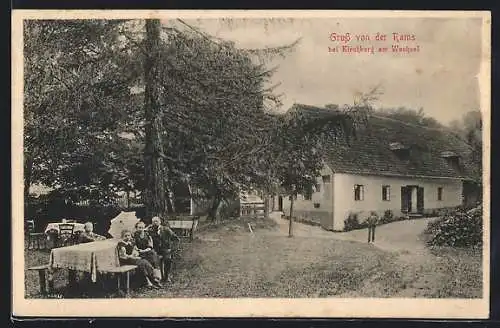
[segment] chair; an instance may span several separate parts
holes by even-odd
[[[70,245],[74,243],[73,233],[74,229],[74,224],[60,223],[62,224],[59,224],[58,247],[62,247]]]
[[[47,248],[46,241],[46,237],[44,233],[36,233],[32,232],[34,233],[29,233],[28,238],[28,249],[43,249]]]
[[[46,240],[45,236],[46,237],[44,233],[36,232],[35,231],[34,221],[32,220],[25,220],[25,237],[28,242],[27,245],[29,250],[30,249],[43,249],[46,247],[45,242]]]

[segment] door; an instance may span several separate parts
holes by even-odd
[[[283,211],[283,200],[282,196],[279,196],[278,201],[278,211],[282,211],[281,212]]]
[[[411,187],[406,186],[402,186],[404,187],[401,187],[401,212],[404,213],[408,213],[410,212],[412,208],[411,195]]]
[[[417,192],[417,213],[422,214],[423,214],[424,210],[424,188],[422,187],[418,187]]]

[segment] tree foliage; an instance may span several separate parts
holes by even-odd
[[[93,198],[101,200],[110,199],[117,191],[144,190],[150,214],[166,214],[166,191],[171,191],[178,182],[185,182],[202,190],[202,196],[213,198],[212,217],[221,202],[238,196],[240,191],[255,187],[270,194],[278,185],[293,193],[300,192],[310,184],[321,168],[320,140],[326,137],[337,138],[351,135],[357,122],[351,107],[307,117],[298,112],[282,116],[270,112],[281,103],[269,81],[274,71],[255,58],[283,55],[297,44],[265,49],[238,49],[234,43],[214,39],[192,27],[186,30],[160,28],[159,21],[108,21],[82,20],[78,21],[28,21],[25,32],[25,173],[26,186],[36,181],[57,189],[75,200]],[[364,102],[357,104],[357,110],[368,107]]]
[[[477,164],[480,169],[482,168],[482,145],[483,147],[482,138],[482,116],[480,110],[475,110],[465,113],[461,119],[450,122],[450,129],[466,142],[472,149],[471,157],[473,162]]]
[[[445,127],[441,123],[432,117],[427,116],[423,108],[415,109],[404,107],[399,107],[397,108],[382,108],[376,111],[375,115],[379,115],[402,121],[406,123],[412,124],[420,126],[440,129]]]
[[[27,193],[31,184],[38,182],[53,188],[59,188],[82,197],[93,195],[99,199],[105,199],[109,193],[116,191],[115,178],[117,169],[124,175],[116,161],[117,148],[124,143],[119,136],[122,126],[127,121],[127,109],[135,103],[129,92],[129,85],[136,76],[137,69],[133,54],[134,50],[119,40],[119,31],[122,21],[85,20],[71,21],[37,21],[25,21],[25,63],[24,118],[25,192]]]
[[[185,33],[173,32],[169,36],[164,48],[161,59],[164,68],[161,82],[165,91],[162,95],[164,128],[169,135],[165,140],[166,145],[165,158],[172,181],[187,180],[194,186],[199,186],[203,195],[215,198],[213,211],[223,199],[229,199],[237,197],[240,191],[254,185],[262,186],[268,174],[263,156],[270,144],[269,135],[273,127],[270,115],[266,113],[265,102],[278,102],[271,90],[264,87],[273,72],[264,66],[253,63],[250,57],[231,43],[215,43],[196,33]]]

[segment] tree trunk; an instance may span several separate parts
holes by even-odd
[[[269,219],[269,196],[266,194],[264,197],[264,213],[265,219]]]
[[[293,208],[295,195],[293,192],[291,196],[290,206],[290,210],[289,225],[289,233],[288,237],[293,237]]]
[[[150,218],[154,216],[166,217],[167,211],[167,203],[165,191],[165,182],[166,170],[163,158],[163,142],[162,134],[164,132],[159,101],[160,92],[159,73],[160,66],[159,61],[160,51],[159,53],[160,33],[161,25],[159,20],[155,19],[148,19],[146,22],[146,32],[145,43],[146,55],[144,64],[145,90],[145,115],[146,125],[145,130],[146,134],[145,147],[145,180],[146,184],[145,191],[146,218]]]
[[[186,181],[189,192],[190,202],[190,215],[194,215],[195,211],[195,204],[193,199],[194,195],[193,194],[193,190],[191,186],[190,181],[187,179]]]
[[[215,197],[211,207],[208,214],[208,219],[213,222],[216,222],[217,220],[217,211],[222,200],[222,198],[218,193]]]
[[[26,158],[24,177],[24,215],[26,218],[28,214],[29,202],[29,191],[31,184],[32,179],[33,161],[33,157],[31,154],[27,154],[25,158]]]

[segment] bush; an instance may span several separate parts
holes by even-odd
[[[382,224],[384,224],[396,221],[398,219],[394,217],[394,214],[392,210],[386,210],[385,209],[384,214],[380,219],[379,223]]]
[[[344,231],[348,231],[365,228],[367,225],[365,219],[360,222],[359,215],[358,213],[349,213],[348,217],[347,218],[344,222]]]
[[[462,247],[481,246],[483,233],[482,224],[482,209],[467,211],[463,208],[459,208],[454,211],[449,211],[437,220],[429,223],[424,233],[426,236],[427,246],[443,246]]]
[[[386,210],[383,217],[388,220],[388,221],[393,220],[394,216],[394,214],[392,210]]]

